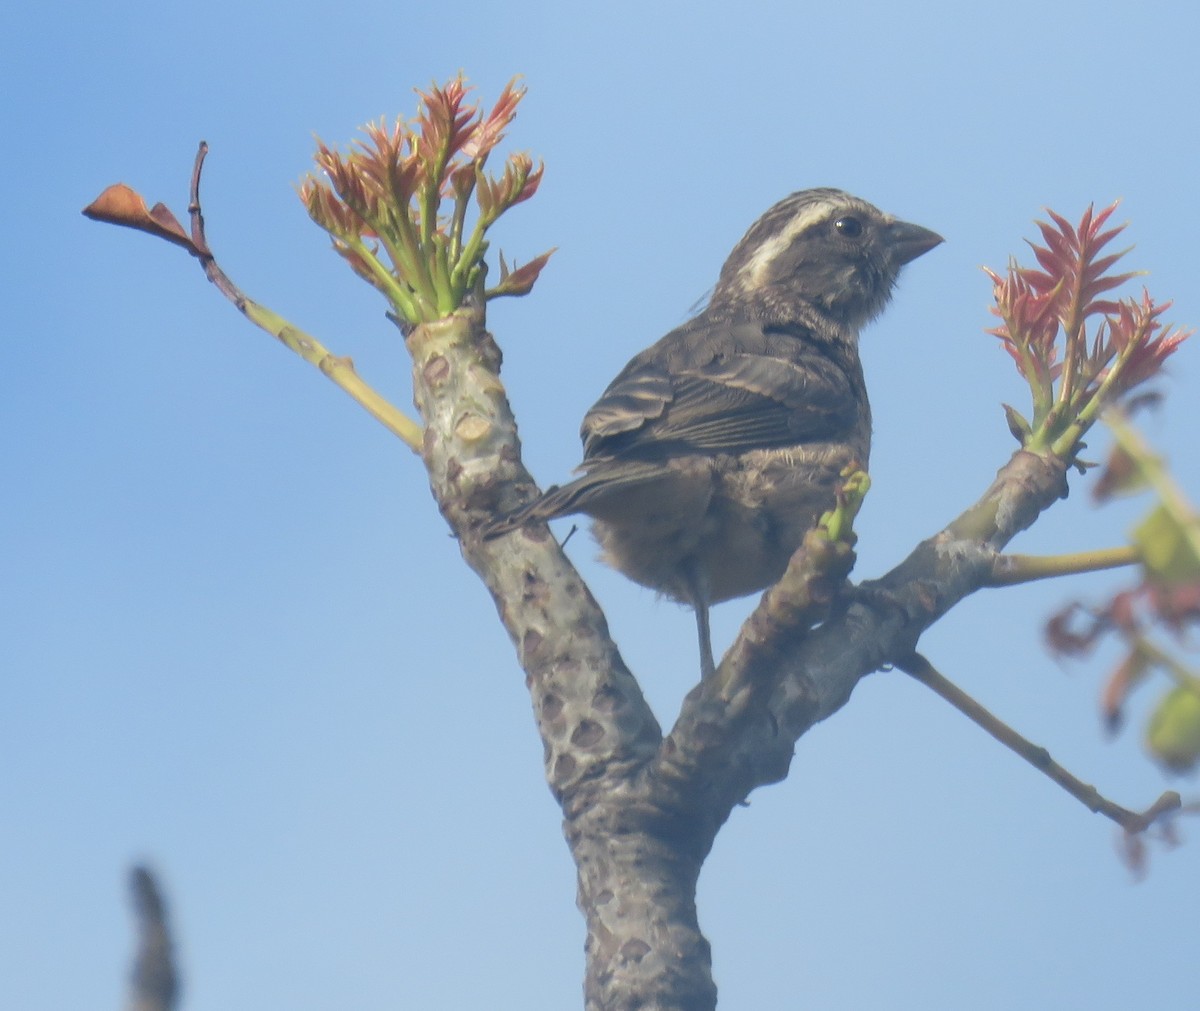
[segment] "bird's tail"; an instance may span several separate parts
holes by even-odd
[[[530,523],[543,522],[562,516],[578,513],[589,513],[612,495],[662,479],[665,470],[659,463],[623,462],[619,464],[596,466],[586,474],[564,485],[551,487],[537,498],[514,511],[486,522],[480,526],[479,531],[484,540],[489,540],[504,535]]]

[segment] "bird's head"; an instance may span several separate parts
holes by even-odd
[[[727,259],[713,293],[710,307],[750,307],[756,314],[776,316],[798,303],[812,305],[822,314],[856,331],[885,307],[902,266],[944,241],[939,235],[925,228],[895,219],[865,201],[837,189],[821,188],[797,192],[772,207],[752,226]]]

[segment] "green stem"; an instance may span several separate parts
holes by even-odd
[[[1140,561],[1140,552],[1130,545],[1112,548],[1049,556],[1036,556],[1012,554],[998,556],[988,585],[992,587],[1016,585],[1041,579],[1099,571],[1136,564]]]
[[[420,225],[421,246],[429,248],[436,225],[440,201],[440,190],[448,157],[449,133],[438,151],[433,164],[427,166],[425,181],[421,188],[419,201],[421,218]]]
[[[472,177],[468,186],[461,196],[456,197],[454,210],[449,231],[449,253],[448,260],[451,265],[456,265],[461,256],[466,215],[471,195],[476,187]]]
[[[394,275],[404,280],[414,292],[420,292],[418,283],[421,273],[418,266],[419,258],[419,251],[407,217],[407,209],[402,207],[389,207],[386,221],[380,222],[372,227],[372,231],[376,234],[386,250],[392,263]]]
[[[423,445],[423,433],[421,427],[377,392],[358,375],[350,359],[333,355],[316,338],[294,326],[276,313],[241,295],[235,304],[251,322],[273,336],[306,361],[315,366],[411,448],[415,452],[420,453]]]
[[[403,250],[402,261],[396,265],[401,275],[413,290],[422,311],[420,316],[410,320],[415,323],[431,321],[438,318],[436,291],[422,243],[409,213],[409,207],[395,207],[392,223]]]
[[[1080,362],[1086,351],[1086,321],[1081,315],[1081,289],[1083,281],[1083,265],[1078,265],[1068,305],[1067,317],[1062,323],[1065,336],[1064,360],[1061,374],[1058,403],[1064,407],[1070,406],[1075,396],[1076,373]]]
[[[400,284],[395,276],[374,254],[359,237],[347,237],[344,241],[367,264],[378,283],[378,286],[398,313],[413,322],[420,322],[426,315],[424,302],[419,291],[407,289]]]
[[[430,248],[430,255],[434,263],[435,284],[438,298],[439,313],[444,316],[455,310],[461,303],[461,292],[457,291],[450,265],[449,252],[446,243],[441,241],[435,235]]]
[[[485,235],[490,222],[486,222],[482,216],[476,221],[471,235],[459,258],[451,270],[451,280],[457,286],[462,286],[464,291],[470,280],[471,274],[474,267],[481,259],[486,248]]]
[[[1064,428],[1062,432],[1054,436],[1050,447],[1052,452],[1065,459],[1074,455],[1082,438],[1095,423],[1102,413],[1115,398],[1127,359],[1126,357],[1118,357],[1099,386],[1083,403],[1074,409],[1074,420]]]
[[[1043,379],[1036,360],[1029,350],[1028,342],[1017,345],[1021,358],[1021,365],[1019,370],[1027,379],[1032,397],[1033,417],[1032,427],[1035,431],[1044,421],[1052,406],[1052,392]],[[1017,332],[1013,324],[1006,321],[1010,334]]]

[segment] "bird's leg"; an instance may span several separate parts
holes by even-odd
[[[708,606],[704,600],[696,600],[694,604],[697,626],[700,655],[702,679],[711,676],[715,671],[715,665],[710,633]]]
[[[702,679],[707,678],[715,672],[715,664],[711,641],[707,581],[693,560],[684,561],[682,568],[696,617]]]

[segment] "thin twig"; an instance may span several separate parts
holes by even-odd
[[[423,432],[420,426],[381,395],[359,376],[351,359],[333,354],[314,337],[294,326],[282,317],[248,298],[220,267],[207,241],[200,197],[200,183],[208,146],[203,140],[199,146],[192,170],[188,209],[191,227],[192,252],[200,262],[205,274],[223,295],[233,303],[244,316],[322,372],[419,455],[423,445]]]
[[[206,241],[205,228],[200,202],[199,189],[203,165],[209,149],[206,141],[202,140],[199,144],[193,167],[189,191],[189,202],[188,209],[191,225],[191,237],[203,265],[206,259],[213,259],[211,251]]]
[[[1142,559],[1138,548],[1127,546],[1112,548],[1048,556],[1038,556],[1015,554],[998,555],[989,585],[995,587],[1016,585],[1041,579],[1099,571],[1136,564]]]
[[[1008,726],[938,672],[925,657],[915,653],[896,666],[935,692],[997,740],[1045,774],[1092,811],[1108,817],[1129,833],[1141,833],[1164,814],[1180,809],[1181,801],[1177,792],[1167,791],[1145,812],[1139,813],[1128,810],[1107,799],[1092,786],[1082,782],[1053,760],[1046,748],[1034,744]]]

